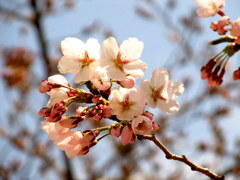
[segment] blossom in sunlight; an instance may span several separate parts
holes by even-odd
[[[64,151],[65,151],[66,154],[68,158],[72,158],[80,154],[78,153],[81,152],[82,148],[83,148],[80,142],[80,141],[83,137],[82,133],[80,131],[74,130],[76,131],[70,131],[62,135],[56,140],[54,144],[60,149]]]
[[[92,133],[86,133],[84,134],[79,131],[75,130],[70,132],[70,128],[63,127],[61,123],[61,121],[55,122],[50,122],[44,121],[40,124],[42,124],[42,129],[48,133],[48,135],[49,139],[53,140],[55,145],[60,149],[64,151],[65,151],[66,154],[68,158],[72,158],[76,156],[86,154],[89,150],[89,148],[96,144],[94,141],[96,136],[99,134],[94,132]]]
[[[63,87],[57,88],[53,88],[55,84],[56,85],[55,87],[59,85],[64,85],[62,86],[70,87],[70,86],[66,78],[63,76],[59,74],[51,76],[48,79],[48,85],[51,84],[53,85],[51,87],[46,87],[46,86],[41,88],[42,84],[41,85],[39,89],[43,89],[45,88],[45,91],[48,88],[51,90],[46,93],[50,96],[50,98],[47,106],[50,107],[59,102],[63,100],[68,98],[69,97],[68,95],[69,89]]]
[[[236,43],[240,44],[240,16],[236,21],[232,22],[232,28],[230,30],[231,35],[237,38],[235,41],[235,43]]]
[[[114,115],[116,115],[119,120],[132,120],[134,117],[142,114],[144,110],[145,106],[145,101],[143,93],[139,89],[135,88],[128,89],[120,87],[112,89],[110,96],[112,97],[112,100],[110,102],[111,113]]]
[[[200,8],[196,11],[198,16],[201,17],[208,17],[213,16],[218,13],[221,9],[225,7],[225,0],[196,0],[195,2],[197,3]]]
[[[98,67],[94,70],[96,71],[90,76],[90,80],[94,85],[94,86],[100,90],[106,90],[110,88],[111,84],[110,80],[107,75],[107,72],[105,68]]]
[[[75,81],[77,83],[90,80],[90,75],[93,74],[98,63],[98,60],[100,56],[100,45],[96,39],[91,38],[87,40],[86,44],[85,44],[80,40],[76,38],[67,38],[61,42],[61,48],[63,55],[58,64],[58,68],[61,73],[72,73],[76,74]]]
[[[59,122],[60,121],[56,122],[53,122],[43,121],[41,122],[42,128],[43,130],[48,133],[48,138],[54,141],[55,140],[56,140],[62,135],[68,132],[69,132],[70,129],[68,128],[63,127]]]
[[[228,16],[225,16],[221,17],[218,21],[211,23],[211,24],[210,28],[215,31],[217,31],[219,35],[223,35],[227,33],[228,31],[228,30],[225,26],[229,25],[230,23],[231,22],[229,17]]]
[[[143,91],[147,101],[148,106],[154,108],[158,107],[161,110],[166,113],[173,113],[178,111],[179,109],[179,105],[174,99],[179,96],[183,93],[184,89],[183,83],[179,82],[174,82],[170,80],[169,79],[169,75],[166,69],[162,68],[157,68],[152,74],[151,79],[150,81],[144,80],[142,81],[141,86],[142,91]]]
[[[103,52],[101,56],[100,63],[101,66],[106,67],[108,74],[109,78],[115,80],[121,81],[125,79],[127,75],[130,75],[134,77],[134,78],[138,78],[142,77],[147,68],[147,66],[144,62],[139,59],[142,53],[143,47],[143,42],[142,42],[135,38],[130,38],[127,40],[123,41],[119,48],[116,38],[110,37],[104,41],[102,45],[103,45]]]
[[[153,128],[152,127],[153,122],[147,117],[145,116],[139,116],[135,118],[134,118],[131,123],[131,126],[134,134],[143,135],[151,133]]]

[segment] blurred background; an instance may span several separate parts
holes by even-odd
[[[149,109],[155,113],[155,121],[159,124],[160,128],[156,133],[158,137],[172,152],[180,155],[184,154],[194,162],[217,173],[224,174],[227,180],[240,179],[240,90],[239,92],[240,82],[231,80],[233,71],[239,67],[240,56],[236,54],[230,59],[223,84],[217,88],[208,87],[206,81],[200,80],[200,69],[211,57],[220,52],[224,45],[219,45],[215,47],[208,45],[209,41],[216,39],[218,35],[209,28],[211,22],[217,20],[219,17],[201,19],[195,16],[196,5],[194,0],[120,0],[0,0],[0,107],[0,179],[13,179],[80,180],[118,180],[122,179],[133,180],[177,180],[208,179],[197,172],[193,172],[189,167],[179,162],[167,160],[164,155],[153,143],[146,141],[138,141],[132,145],[121,145],[120,140],[109,136],[93,147],[87,155],[68,160],[63,152],[56,148],[40,128],[42,119],[37,114],[40,109],[47,104],[48,96],[37,91],[41,81],[54,74],[58,74],[57,63],[61,56],[60,41],[67,37],[76,37],[84,41],[92,37],[98,39],[100,43],[109,36],[113,36],[120,42],[130,37],[135,37],[144,42],[144,48],[141,59],[147,63],[149,67],[143,78],[149,79],[152,72],[156,67],[168,68],[172,80],[184,82],[185,88],[184,94],[176,100],[182,105],[180,111],[172,115],[166,115],[160,111]],[[224,12],[234,21],[239,15],[240,0],[227,0]],[[100,123],[88,122],[100,127],[106,123],[103,119]],[[69,81],[74,78],[70,75],[66,75]]]

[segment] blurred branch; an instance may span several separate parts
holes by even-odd
[[[47,45],[45,39],[44,29],[42,23],[41,24],[43,15],[39,7],[38,6],[38,1],[36,0],[32,0],[31,3],[31,5],[35,14],[33,22],[36,28],[37,34],[39,41],[41,49],[41,53],[47,70],[46,75],[46,77],[50,76],[52,73],[52,69],[51,65],[50,60],[47,53]]]
[[[159,141],[155,135],[139,135],[138,138],[139,140],[143,140],[146,139],[151,141],[155,143],[164,153],[167,159],[176,160],[184,163],[190,167],[191,169],[191,170],[200,172],[200,173],[204,174],[209,177],[213,180],[224,180],[224,176],[222,175],[218,175],[210,171],[209,169],[202,167],[199,166],[190,161],[185,155],[180,156],[172,153]]]

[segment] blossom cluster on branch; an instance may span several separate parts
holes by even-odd
[[[208,17],[215,16],[216,14],[220,15],[220,19],[216,21],[211,23],[210,28],[214,31],[218,33],[218,35],[226,35],[229,31],[230,35],[225,36],[210,42],[209,45],[215,45],[221,43],[229,43],[222,51],[215,56],[210,59],[206,65],[202,67],[201,72],[201,79],[208,79],[208,85],[215,87],[220,85],[223,81],[223,77],[225,73],[228,61],[234,54],[240,50],[240,16],[237,20],[233,21],[221,10],[225,7],[225,0],[196,0],[196,2],[200,8],[196,12],[199,17]],[[234,71],[233,76],[233,80],[240,80],[240,67]]]
[[[63,54],[58,64],[58,68],[61,73],[70,73],[75,74],[75,83],[87,88],[73,88],[64,76],[59,74],[51,76],[47,80],[43,80],[38,90],[42,93],[47,93],[50,97],[47,106],[43,108],[39,111],[39,115],[46,118],[42,123],[42,129],[47,132],[49,137],[59,149],[63,150],[69,158],[85,154],[95,145],[102,139],[108,135],[115,137],[121,137],[122,144],[134,143],[137,135],[147,135],[157,130],[159,126],[153,120],[154,116],[151,112],[146,111],[147,105],[151,108],[158,108],[163,112],[168,114],[179,111],[179,104],[174,100],[183,93],[184,89],[183,83],[170,81],[167,69],[159,68],[153,71],[151,79],[142,81],[140,87],[136,87],[135,80],[142,77],[147,69],[147,64],[140,60],[143,49],[143,43],[135,38],[130,38],[124,41],[119,46],[115,38],[110,37],[102,42],[102,48],[97,39],[89,38],[86,43],[76,38],[67,38],[61,42],[61,47]],[[80,130],[82,121],[100,121],[104,119],[114,123],[110,125],[92,129]],[[77,104],[74,115],[69,115],[68,108],[72,103]],[[101,133],[105,133],[100,137]]]

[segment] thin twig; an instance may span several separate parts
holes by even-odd
[[[159,141],[155,135],[139,135],[138,138],[139,140],[143,140],[145,139],[150,140],[156,144],[164,153],[167,159],[176,160],[184,163],[190,167],[191,169],[191,170],[200,172],[200,173],[204,174],[213,180],[224,180],[224,176],[223,175],[219,175],[212,172],[208,169],[197,165],[190,161],[185,155],[180,156],[172,153]]]

